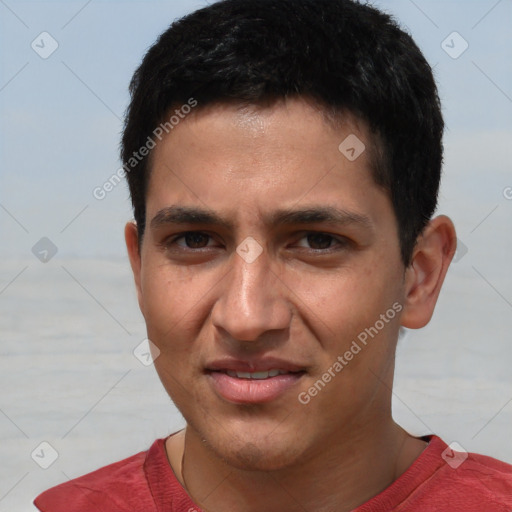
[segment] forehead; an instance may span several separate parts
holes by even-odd
[[[204,143],[221,141],[224,146],[237,144],[242,137],[255,143],[259,140],[269,147],[268,135],[279,135],[279,140],[274,138],[275,142],[283,143],[286,139],[290,144],[297,144],[307,139],[311,146],[315,144],[320,147],[322,143],[330,144],[332,135],[336,140],[344,133],[357,135],[364,140],[366,147],[366,156],[373,157],[373,148],[376,144],[376,136],[370,132],[365,121],[359,118],[347,109],[327,107],[306,96],[294,97],[296,98],[274,100],[259,104],[245,104],[238,102],[218,102],[202,106],[197,106],[185,115],[173,115],[181,110],[179,105],[175,105],[166,116],[172,120],[172,125],[164,137],[165,141],[157,145],[156,153],[162,152],[157,146],[172,145],[177,133],[180,138],[186,131],[188,135],[202,129],[209,132],[205,138],[205,133],[201,134]],[[230,139],[227,134],[237,136]]]
[[[290,207],[296,203],[308,204],[320,202],[362,215],[379,216],[378,207],[390,205],[383,190],[374,183],[371,168],[373,143],[366,125],[349,114],[336,118],[328,117],[323,109],[311,102],[296,99],[278,102],[270,106],[245,106],[230,104],[220,104],[199,108],[181,120],[153,151],[151,176],[149,182],[147,204],[148,222],[161,209],[170,205],[199,206],[211,211],[221,211],[232,216],[268,215],[274,210]]]

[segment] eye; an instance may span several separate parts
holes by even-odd
[[[297,243],[296,247],[309,250],[313,252],[330,252],[343,249],[349,245],[349,240],[344,237],[336,237],[327,233],[319,232],[310,232],[304,234]],[[213,237],[206,232],[194,231],[179,234],[165,241],[162,245],[169,249],[175,249],[185,251],[191,251],[211,248],[215,247]]]
[[[307,248],[311,249],[315,251],[324,251],[341,249],[348,245],[348,240],[342,237],[335,237],[326,233],[316,232],[311,232],[302,237],[300,240],[305,240],[309,246],[298,244],[299,247]]]
[[[206,233],[202,232],[187,232],[173,238],[164,244],[168,247],[175,245],[181,248],[188,249],[200,249],[208,247],[208,242],[212,240],[212,237]],[[184,244],[182,243],[178,243],[179,240],[183,240]]]

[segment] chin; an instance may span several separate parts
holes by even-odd
[[[300,445],[296,434],[289,430],[282,432],[274,425],[273,429],[263,429],[249,423],[242,428],[226,427],[221,427],[215,432],[207,431],[202,434],[203,441],[213,453],[217,457],[221,459],[229,466],[248,471],[276,471],[295,466],[297,462],[303,455],[305,447]]]
[[[252,471],[275,471],[282,470],[295,465],[300,456],[300,452],[292,445],[293,441],[284,445],[282,444],[277,446],[268,442],[256,443],[253,440],[246,443],[240,442],[227,446],[211,447],[216,453],[220,457],[229,465],[241,470]]]

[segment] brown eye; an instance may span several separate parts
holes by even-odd
[[[350,241],[344,237],[336,237],[327,233],[319,232],[311,232],[309,233],[304,233],[304,236],[299,241],[297,245],[302,249],[308,249],[311,251],[324,252],[331,252],[334,250],[340,250],[346,248]]]
[[[332,236],[326,234],[320,233],[313,233],[315,234],[310,234],[306,237],[312,249],[327,249],[331,247],[331,243],[335,240]]]
[[[211,238],[208,234],[200,232],[189,232],[177,237],[172,240],[171,244],[175,244],[182,248],[184,247],[190,249],[199,249],[207,247],[209,242]],[[179,240],[182,240],[186,243],[178,243]]]

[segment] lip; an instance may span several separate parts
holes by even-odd
[[[305,367],[282,359],[274,358],[263,358],[243,360],[231,358],[225,358],[221,359],[215,360],[205,365],[206,372],[219,371],[224,371],[229,370],[243,372],[253,372],[268,371],[274,369],[278,369],[290,372],[301,372],[305,371]]]
[[[207,374],[208,379],[214,390],[221,398],[230,402],[238,404],[250,404],[267,403],[276,400],[297,384],[306,373],[302,372],[283,374],[261,380],[232,377],[221,371],[212,371]]]
[[[229,358],[224,358],[209,363],[206,368],[206,373],[209,382],[216,394],[223,399],[236,404],[250,404],[267,403],[278,399],[293,387],[295,387],[305,374],[305,367],[281,359],[271,358],[264,358],[248,360],[241,360]],[[227,370],[242,372],[265,372],[273,369],[283,370],[288,373],[262,379],[249,379],[234,377],[227,374]]]

